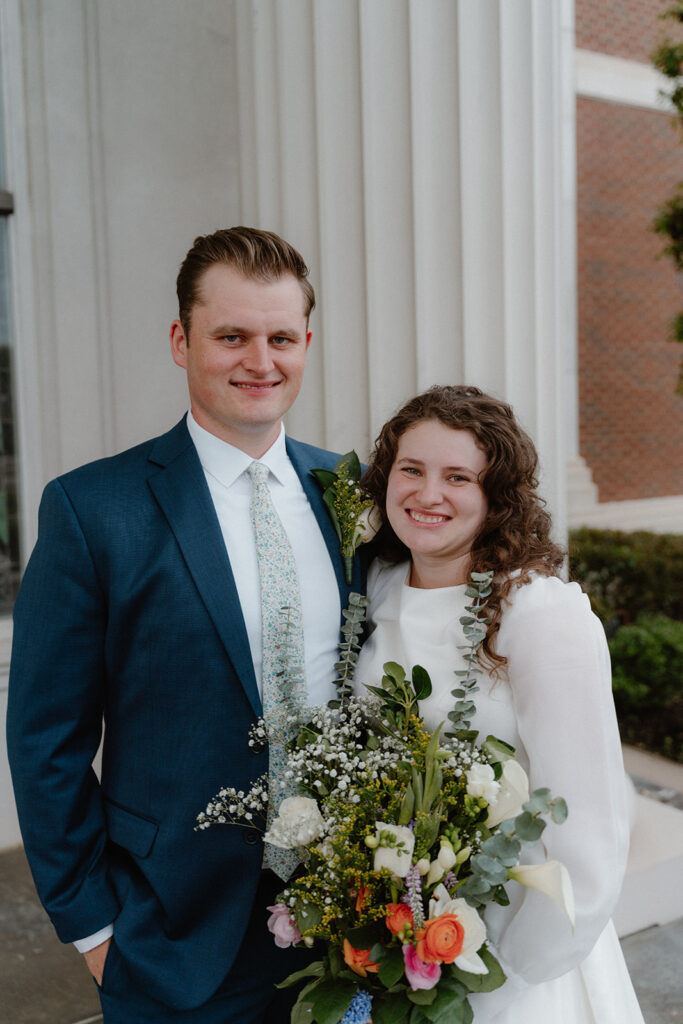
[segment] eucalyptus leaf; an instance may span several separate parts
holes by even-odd
[[[498,833],[484,841],[481,847],[483,853],[498,860],[507,867],[517,864],[521,850],[521,844],[518,840],[507,837],[499,831]]]
[[[567,818],[568,814],[568,808],[566,802],[563,798],[559,797],[553,800],[551,804],[551,815],[554,822],[561,825]]]
[[[476,873],[483,876],[492,885],[496,885],[504,882],[507,878],[507,869],[501,862],[483,853],[479,853],[474,855],[471,859],[471,864]]]
[[[547,788],[539,788],[532,792],[529,800],[523,805],[523,809],[531,814],[546,813],[550,811],[551,791]]]
[[[541,818],[532,816],[528,811],[525,811],[514,819],[514,828],[520,840],[525,843],[532,844],[536,842],[540,837],[545,827],[545,823]]]

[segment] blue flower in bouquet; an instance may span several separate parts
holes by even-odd
[[[354,996],[350,1005],[339,1024],[367,1024],[370,1020],[371,1016],[372,996],[367,992],[363,990],[359,990]]]

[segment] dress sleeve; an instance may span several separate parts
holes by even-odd
[[[627,860],[629,827],[628,794],[612,694],[609,654],[603,628],[577,584],[543,577],[517,589],[500,628],[498,650],[508,658],[508,670],[519,734],[528,757],[530,788],[549,787],[553,796],[564,796],[569,808],[568,819],[561,826],[549,822],[537,847],[528,849],[528,861],[559,860],[566,866],[572,881],[577,908],[574,932],[562,910],[544,894],[528,889],[513,894],[514,882],[509,887],[512,899],[520,904],[516,912],[494,916],[500,930],[493,940],[515,988],[560,976],[579,964],[588,955],[610,918],[620,892]]]

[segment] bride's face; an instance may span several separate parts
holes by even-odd
[[[406,430],[399,440],[396,457],[389,475],[386,500],[387,517],[397,536],[410,550],[414,561],[424,558],[433,564],[448,561],[468,561],[473,542],[487,514],[488,503],[480,482],[487,464],[486,457],[469,431],[449,428],[439,421],[430,419],[421,421]]]

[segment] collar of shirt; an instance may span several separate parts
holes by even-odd
[[[278,482],[284,486],[293,471],[286,452],[284,424],[281,427],[280,432],[274,443],[260,459],[255,460],[243,451],[202,428],[188,410],[187,417],[187,427],[200,459],[203,469],[226,488],[230,488],[240,476],[242,476],[254,460],[265,464]]]

